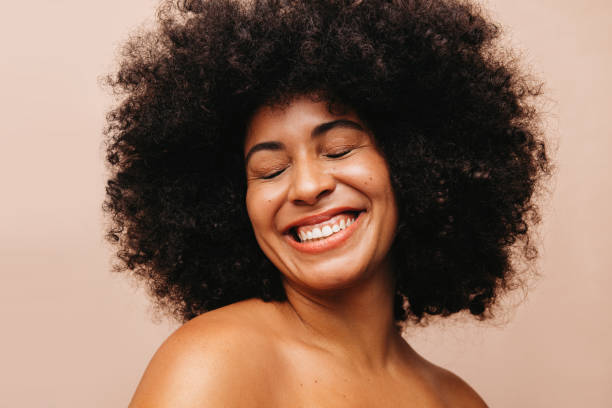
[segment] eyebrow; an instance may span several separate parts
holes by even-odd
[[[311,133],[311,138],[315,138],[325,133],[334,128],[341,127],[354,129],[362,131],[366,130],[358,123],[347,119],[339,119],[332,121],[323,123],[316,126]],[[278,151],[284,149],[285,147],[283,143],[276,141],[267,141],[255,145],[249,150],[245,157],[245,163],[248,163],[250,157],[255,153],[259,151],[266,150]]]

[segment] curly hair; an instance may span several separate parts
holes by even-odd
[[[245,207],[246,178],[242,148],[249,119],[257,107],[287,104],[296,96],[317,94],[332,107],[349,106],[369,125],[388,162],[399,211],[398,233],[391,249],[396,279],[396,321],[420,320],[429,315],[448,315],[465,310],[479,318],[486,318],[497,297],[513,286],[520,262],[529,264],[538,255],[531,235],[541,216],[535,198],[552,167],[536,107],[542,86],[523,71],[513,54],[499,45],[500,30],[477,5],[459,0],[218,0],[162,2],[155,28],[139,31],[124,45],[118,70],[107,77],[107,83],[122,98],[108,114],[105,132],[106,156],[110,172],[103,209],[111,216],[106,237],[118,247],[116,270],[128,271],[143,279],[160,308],[182,321],[243,299],[284,300],[280,274],[257,245]]]

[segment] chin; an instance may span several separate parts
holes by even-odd
[[[310,265],[294,271],[283,273],[284,279],[289,284],[314,293],[322,294],[326,292],[334,292],[354,287],[367,280],[378,268],[374,268],[366,262],[361,262],[353,257],[334,257],[317,263],[316,265]],[[362,265],[360,268],[356,265]]]

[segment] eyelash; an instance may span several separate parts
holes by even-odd
[[[348,149],[339,153],[331,154],[327,154],[326,157],[331,158],[338,158],[344,156],[352,151],[352,149]]]
[[[286,169],[286,168],[279,170],[271,174],[264,176],[263,176],[260,178],[266,180],[271,179],[283,173]]]
[[[329,154],[326,155],[326,157],[334,159],[335,158],[339,158],[343,156],[344,156],[352,151],[352,149],[348,149],[339,153]],[[272,179],[278,176],[283,173],[286,169],[287,168],[282,169],[268,175],[264,176],[260,178],[266,180]]]

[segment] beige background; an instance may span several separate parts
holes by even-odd
[[[112,70],[115,50],[133,28],[153,16],[154,0],[87,2],[73,0],[37,1],[3,3],[0,35],[0,255],[0,407],[125,407],[152,353],[175,326],[168,323],[154,324],[145,295],[123,277],[109,273],[110,255],[102,237],[101,205],[104,183],[101,142],[104,114],[112,100],[98,85],[97,76]],[[552,135],[560,140],[557,155],[559,169],[541,233],[542,243],[541,278],[504,326],[453,322],[409,330],[408,337],[417,349],[438,364],[450,368],[469,381],[493,407],[612,407],[612,295],[612,262],[610,201],[612,197],[611,167],[612,141],[610,129],[612,74],[612,4],[607,0],[489,0],[489,7],[511,34],[509,40],[525,50],[525,59],[548,83],[548,125]]]

